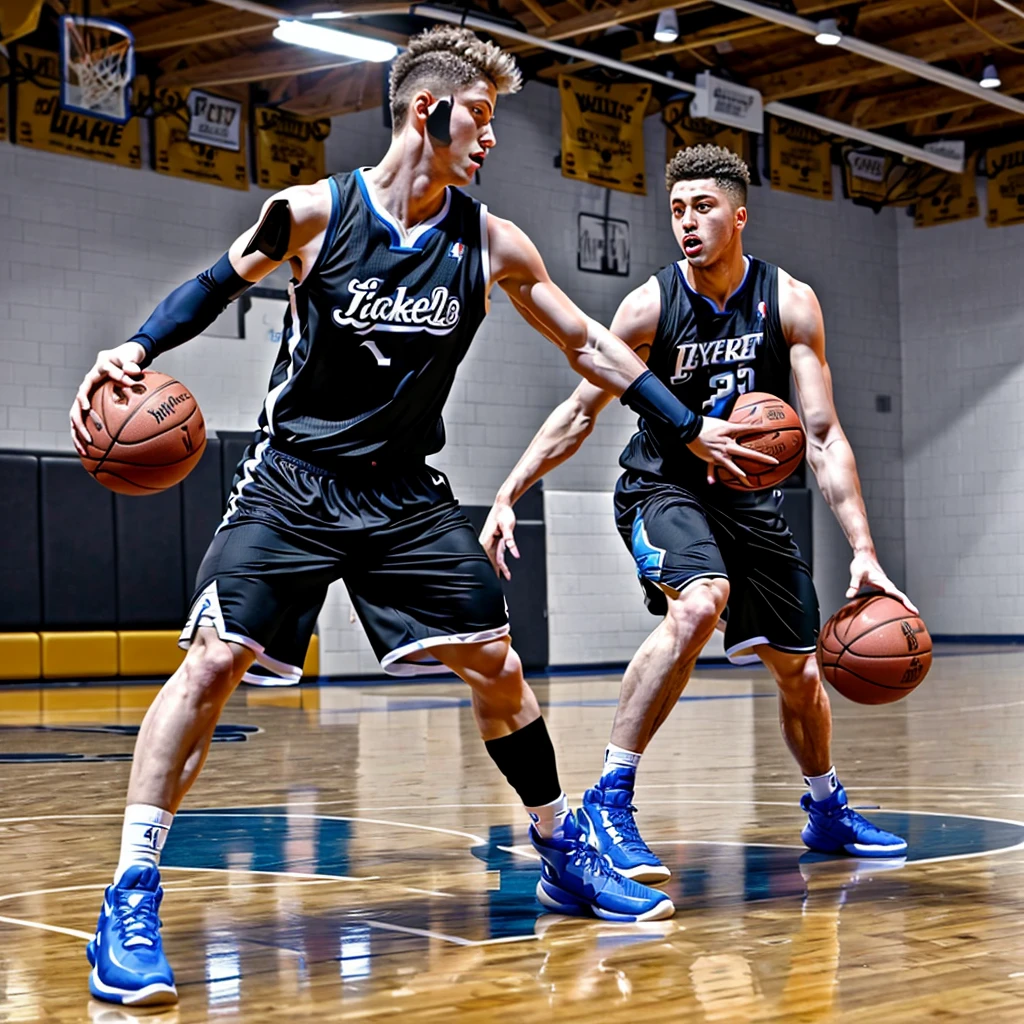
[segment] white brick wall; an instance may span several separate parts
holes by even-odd
[[[910,220],[899,219],[899,241],[904,401],[904,436],[908,585],[933,633],[970,634],[1023,634],[1024,628],[1021,581],[1024,576],[1024,456],[1022,450],[1024,415],[1024,276],[1021,272],[1022,227],[988,229],[980,219],[929,229],[915,229]]]
[[[0,351],[0,446],[67,449],[66,411],[74,389],[98,348],[128,336],[170,289],[212,262],[255,217],[266,191],[244,193],[2,145],[0,151]],[[753,189],[747,248],[813,283],[823,300],[840,413],[858,453],[876,537],[891,574],[903,578],[903,502],[899,428],[900,376],[895,215],[876,216],[842,201],[823,203]],[[607,323],[623,295],[676,256],[660,181],[665,136],[656,118],[648,119],[645,136],[651,194],[646,197],[611,195],[610,213],[631,223],[632,276],[623,280],[576,271],[576,214],[603,211],[603,190],[564,179],[551,163],[560,143],[557,91],[532,84],[518,97],[503,100],[496,125],[499,145],[476,193],[497,214],[513,218],[537,243],[554,278],[589,314]],[[449,447],[436,459],[465,503],[486,503],[549,410],[570,392],[576,381],[559,350],[525,326],[498,289],[489,316],[464,364],[447,409]],[[608,515],[592,515],[593,535],[550,530],[551,543],[574,572],[551,572],[552,659],[557,662],[626,659],[653,623],[640,602],[628,557],[613,529],[608,493],[617,475],[616,459],[632,427],[632,416],[613,402],[579,455],[547,480],[554,512],[562,500],[607,507]],[[211,429],[247,429],[256,420],[272,351],[212,334],[162,358],[159,368],[181,377],[194,389]],[[373,671],[376,666],[340,586],[331,592],[321,622],[326,672]],[[340,169],[375,162],[389,141],[377,110],[336,120],[328,145],[329,166]],[[840,602],[848,558],[845,544],[820,502],[815,510],[817,574],[826,613]],[[894,414],[877,418],[872,407],[876,391],[894,394]],[[614,629],[587,636],[582,624],[598,622],[591,613],[616,617]]]

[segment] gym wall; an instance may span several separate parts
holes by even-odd
[[[267,192],[244,193],[5,146],[0,147],[0,397],[0,447],[67,449],[66,412],[75,388],[98,348],[127,337],[170,289],[212,262],[236,234],[252,223]],[[839,412],[857,452],[875,536],[886,568],[898,582],[904,579],[904,542],[899,281],[901,244],[909,244],[892,209],[877,215],[839,200],[825,204],[760,188],[752,189],[747,248],[812,283],[823,301]],[[656,117],[646,122],[648,196],[611,195],[610,215],[630,221],[632,270],[629,279],[582,273],[576,269],[577,214],[603,211],[604,192],[563,178],[552,162],[558,149],[559,115],[556,91],[531,83],[521,95],[503,100],[496,125],[499,145],[474,191],[497,214],[511,217],[535,239],[555,279],[590,314],[607,324],[624,293],[677,256],[663,187],[664,131]],[[639,599],[630,558],[613,532],[610,495],[618,454],[633,425],[625,409],[613,402],[579,455],[544,481],[552,664],[625,660],[654,623]],[[496,288],[491,313],[466,361],[448,407],[449,447],[436,460],[466,504],[485,504],[546,414],[572,390],[576,379],[558,350],[525,326]],[[255,422],[272,353],[237,338],[205,337],[161,359],[160,368],[187,381],[199,400],[211,429],[247,429]],[[340,585],[331,595],[320,622],[323,672],[368,672],[377,668]],[[815,570],[825,615],[842,603],[849,549],[817,494],[814,501]],[[340,169],[376,161],[389,140],[377,110],[337,120],[328,143],[328,166]],[[928,240],[959,230],[985,231],[978,223],[916,233]],[[892,413],[875,412],[877,394],[891,395]]]

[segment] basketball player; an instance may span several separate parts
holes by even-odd
[[[259,225],[239,238],[215,265],[169,295],[131,341],[99,354],[71,409],[72,435],[80,452],[89,435],[90,392],[105,377],[124,383],[159,354],[200,334],[228,303],[288,260],[295,277],[280,351],[254,443],[239,468],[226,513],[203,562],[181,644],[189,653],[147,711],[136,743],[119,862],[89,948],[90,990],[99,999],[136,1004],[174,1001],[177,991],[159,937],[159,857],[174,814],[203,765],[216,721],[235,686],[254,662],[295,680],[328,584],[342,576],[381,665],[394,674],[411,675],[443,664],[471,685],[474,712],[486,749],[530,811],[532,841],[543,861],[537,897],[550,909],[626,921],[668,917],[675,910],[666,895],[618,875],[584,842],[558,781],[554,751],[537,703],[511,645],[501,588],[444,476],[424,463],[445,442],[441,412],[460,362],[485,314],[491,284],[499,283],[525,318],[563,349],[571,365],[605,392],[614,393],[700,457],[734,468],[736,427],[686,410],[625,345],[579,311],[552,282],[534,245],[523,233],[453,186],[469,184],[495,144],[492,122],[497,95],[517,91],[522,79],[511,56],[462,29],[443,28],[417,36],[392,68],[390,99],[395,134],[378,166],[285,190],[266,202]]]
[[[849,808],[831,760],[831,711],[814,657],[820,615],[812,578],[783,519],[781,491],[737,492],[713,481],[710,464],[672,444],[644,415],[619,461],[624,471],[615,490],[616,524],[634,559],[650,612],[663,617],[626,669],[601,779],[585,795],[578,819],[590,842],[621,873],[636,880],[663,881],[670,873],[642,840],[634,820],[634,780],[643,751],[679,699],[698,655],[724,615],[726,653],[737,664],[762,660],[777,681],[782,732],[810,790],[800,802],[810,819],[802,834],[805,845],[822,852],[891,857],[905,853],[905,840],[876,828]],[[887,577],[876,559],[853,454],[833,406],[831,374],[825,358],[823,318],[813,290],[776,267],[742,253],[749,171],[741,159],[724,148],[704,145],[681,150],[666,167],[673,231],[684,256],[624,298],[611,325],[685,405],[714,417],[728,417],[738,394],[757,390],[788,398],[792,372],[807,428],[807,459],[853,550],[848,598],[866,587],[887,591],[915,609]],[[585,381],[547,419],[499,491],[480,538],[497,571],[510,577],[505,551],[516,557],[513,504],[532,484],[579,449],[612,394]]]

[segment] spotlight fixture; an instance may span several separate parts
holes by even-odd
[[[836,46],[842,41],[842,34],[835,18],[828,18],[820,20],[817,24],[818,32],[814,40],[819,44],[825,46]]]
[[[679,33],[678,17],[675,9],[666,9],[659,13],[653,39],[660,43],[673,43],[678,39]]]
[[[355,60],[381,63],[393,60],[399,49],[392,43],[317,25],[308,22],[292,20],[281,20],[273,32],[274,38],[287,43],[349,57]]]
[[[1002,83],[995,65],[990,63],[985,66],[984,71],[979,83],[982,88],[991,89],[996,89],[1000,87]]]

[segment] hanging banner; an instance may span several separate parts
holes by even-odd
[[[646,195],[646,184],[643,137],[643,123],[652,88],[649,84],[608,84],[586,81],[565,75],[559,75],[562,116],[562,175],[566,177],[634,194]]]
[[[886,206],[907,206],[931,197],[940,186],[947,173],[931,165],[914,161],[908,162],[898,156],[860,145],[844,145],[841,149],[844,189],[847,198],[860,205],[866,205],[877,211]]]
[[[7,141],[9,137],[8,121],[9,101],[9,85],[7,80],[9,73],[10,66],[6,58],[0,53],[0,141]]]
[[[20,76],[15,91],[15,137],[17,144],[32,148],[88,158],[110,164],[138,168],[142,167],[139,118],[134,116],[124,124],[67,110],[60,106],[60,75],[59,58],[56,53],[19,45],[16,57],[23,68],[24,78]]]
[[[325,176],[325,151],[324,140],[330,135],[331,125],[329,118],[308,119],[269,107],[256,107],[254,124],[255,144],[256,180],[261,187],[277,189],[299,184],[311,184]]]
[[[158,90],[154,102],[153,132],[154,142],[154,169],[159,173],[246,191],[249,186],[242,117],[236,119],[239,148],[237,153],[206,142],[195,142],[190,139],[191,108],[189,103],[190,92],[163,88]]]
[[[988,208],[986,222],[989,227],[1007,226],[1024,223],[1024,141],[989,149],[986,154],[985,163],[988,180],[987,196]]]
[[[189,117],[188,138],[190,142],[207,145],[237,153],[241,148],[241,131],[243,106],[241,102],[213,95],[197,89],[190,89],[187,99]]]
[[[702,144],[710,144],[724,147],[740,156],[747,164],[753,174],[754,169],[751,157],[750,133],[702,118],[693,117],[689,112],[690,98],[669,102],[662,110],[662,119],[666,129],[666,158],[668,162],[681,148]]]
[[[979,211],[975,175],[973,168],[960,175],[940,171],[929,183],[930,195],[924,195],[914,203],[914,217],[915,227],[921,228],[944,224],[978,217]]]
[[[831,143],[828,137],[807,126],[773,117],[770,121],[768,140],[768,158],[771,187],[777,190],[809,196],[823,200],[831,200],[833,196],[831,158]]]

